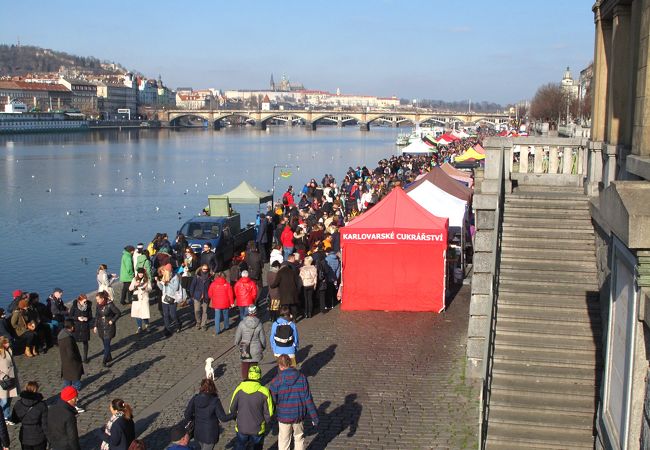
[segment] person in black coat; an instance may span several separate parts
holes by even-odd
[[[216,387],[212,379],[205,378],[201,381],[199,393],[193,396],[188,403],[184,416],[186,421],[194,421],[194,438],[200,449],[209,448],[211,444],[214,447],[219,440],[220,430],[219,422],[226,422],[234,419],[235,414],[226,414],[217,393]]]
[[[10,438],[8,432],[7,426],[3,415],[0,414],[1,417],[2,415],[2,420],[0,420],[0,445],[2,445],[3,450],[8,450],[10,446]]]
[[[73,303],[70,310],[70,317],[74,322],[74,328],[73,335],[77,343],[82,343],[83,349],[83,362],[88,364],[88,345],[90,338],[90,330],[93,319],[92,308],[85,294],[81,294]]]
[[[78,411],[75,408],[77,401],[77,391],[73,386],[68,386],[62,389],[59,400],[48,410],[48,422],[47,435],[49,443],[52,449],[57,450],[81,450],[78,433],[76,416]]]
[[[24,391],[20,393],[20,398],[13,407],[11,418],[12,423],[22,423],[19,433],[19,439],[23,449],[38,450],[45,450],[47,446],[48,414],[48,410],[47,406],[43,400],[43,396],[38,392],[39,386],[37,382],[29,380]]]
[[[269,240],[269,234],[268,232],[269,224],[266,214],[259,214],[259,219],[260,223],[257,232],[255,243],[259,252],[261,260],[264,262],[267,260],[268,253],[267,248]]]
[[[211,273],[215,273],[221,269],[218,262],[216,255],[212,250],[212,246],[209,242],[203,243],[203,250],[200,255],[199,262],[200,266],[204,265],[208,265],[210,269]]]
[[[107,292],[97,292],[96,299],[97,304],[95,317],[95,325],[93,331],[102,339],[104,351],[103,354],[103,366],[108,368],[108,363],[112,362],[111,347],[111,340],[116,336],[116,322],[120,316],[120,311],[109,298]]]
[[[212,280],[212,279],[208,265],[202,265],[196,275],[192,280],[189,287],[189,294],[193,301],[193,307],[197,329],[202,329],[207,330],[207,322],[208,318],[207,309],[210,302],[208,295],[208,289]]]
[[[64,327],[59,334],[58,338],[61,367],[61,376],[64,381],[64,385],[69,385],[74,386],[77,391],[81,389],[81,377],[84,373],[82,359],[74,335],[74,322],[67,318],[64,322]]]
[[[277,274],[273,283],[268,287],[273,288],[279,288],[280,301],[280,305],[288,305],[291,309],[292,314],[296,317],[299,292],[299,284],[298,279],[299,277],[289,263],[284,262]]]
[[[247,245],[245,260],[248,267],[249,278],[255,281],[258,289],[258,293],[261,293],[262,289],[262,280],[264,261],[259,251],[258,250],[254,241],[249,241]]]
[[[121,399],[113,399],[109,405],[109,409],[112,415],[107,424],[103,430],[103,441],[108,444],[109,450],[127,450],[131,444],[135,439],[135,429],[132,409],[130,405]]]

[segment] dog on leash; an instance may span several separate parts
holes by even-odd
[[[214,358],[210,357],[207,357],[205,363],[205,375],[206,379],[210,379],[214,380],[214,370],[212,366],[213,361],[214,363]]]

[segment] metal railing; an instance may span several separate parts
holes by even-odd
[[[509,148],[507,152],[502,146],[499,159],[497,202],[496,204],[493,230],[494,236],[492,247],[491,264],[493,269],[491,294],[489,298],[488,316],[487,317],[489,326],[485,340],[483,358],[483,373],[481,379],[480,407],[479,412],[479,450],[484,450],[487,437],[487,427],[489,416],[489,407],[491,392],[492,373],[496,324],[496,316],[499,281],[502,226],[505,194],[505,164],[510,164],[510,160],[506,161],[506,155],[510,159],[511,152]]]

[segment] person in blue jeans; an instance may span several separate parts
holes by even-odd
[[[3,336],[0,339],[0,378],[7,377],[12,378],[15,380],[13,388],[7,390],[0,388],[0,404],[5,420],[9,420],[11,415],[11,409],[10,407],[12,398],[17,397],[20,391],[17,381],[15,370],[14,362],[9,340]]]
[[[167,338],[175,332],[181,332],[182,325],[177,316],[177,305],[182,299],[182,294],[180,282],[178,276],[174,274],[170,263],[158,269],[160,274],[156,277],[157,285],[161,291],[163,320],[165,328],[164,333]]]

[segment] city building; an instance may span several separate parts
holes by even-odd
[[[59,79],[59,83],[72,92],[72,107],[85,114],[96,114],[98,111],[97,84],[84,80],[63,77]]]
[[[570,98],[574,99],[578,97],[579,89],[578,85],[573,78],[569,67],[567,67],[562,80],[561,79],[561,84],[562,92],[568,94]]]
[[[29,82],[23,81],[0,81],[0,105],[5,105],[15,100],[25,104],[30,109],[34,109],[42,111],[47,111],[62,110],[72,108],[72,92],[62,84]]]
[[[200,90],[194,91],[180,90],[180,89],[176,91],[176,107],[183,109],[208,109],[213,106],[213,102],[214,98],[212,92],[209,90]]]
[[[586,189],[594,198],[591,205],[592,218],[596,228],[596,246],[601,302],[607,309],[607,323],[603,324],[604,362],[596,427],[597,433],[596,448],[619,449],[650,448],[650,373],[648,368],[650,357],[650,174],[650,98],[646,86],[650,86],[650,74],[648,70],[650,33],[650,6],[647,0],[597,0],[593,7],[595,22],[595,44],[593,65],[591,126]]]
[[[99,112],[103,115],[104,119],[112,119],[121,118],[122,116],[117,109],[126,109],[130,110],[130,115],[134,115],[136,112],[137,101],[136,100],[136,89],[121,83],[101,82],[97,84],[98,108]]]

